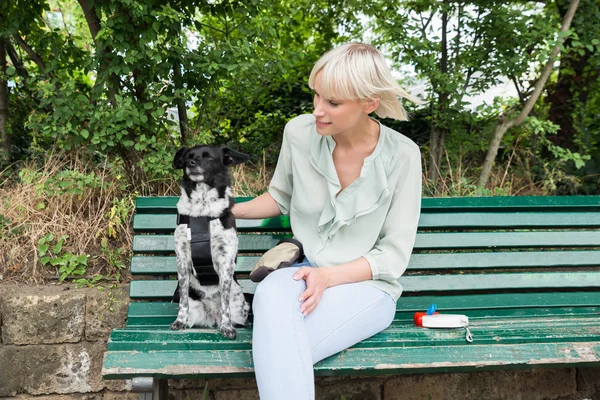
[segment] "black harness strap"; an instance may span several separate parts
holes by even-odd
[[[204,216],[200,217],[192,217],[185,215],[177,214],[177,224],[187,224],[191,232],[191,244],[192,262],[198,279],[203,286],[216,285],[219,283],[219,277],[214,268],[212,258],[210,236],[210,221],[217,218]]]

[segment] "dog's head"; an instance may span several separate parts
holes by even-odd
[[[173,161],[173,169],[183,169],[186,176],[191,180],[195,182],[204,182],[220,175],[227,174],[227,170],[230,165],[235,165],[240,164],[248,160],[249,156],[245,154],[237,152],[227,147],[221,148],[213,146],[204,145],[200,145],[190,148],[185,147],[178,150]]]

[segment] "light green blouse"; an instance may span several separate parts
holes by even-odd
[[[415,240],[420,211],[421,195],[421,159],[418,146],[405,136],[381,124],[379,140],[372,154],[365,159],[359,178],[338,194],[341,188],[333,161],[332,153],[336,144],[330,136],[321,136],[316,132],[315,119],[312,115],[302,115],[291,120],[285,127],[283,141],[277,166],[268,191],[285,215],[289,215],[294,237],[303,244],[306,257],[314,266],[321,267],[334,266],[365,257],[370,264],[373,279],[366,282],[388,293],[397,301],[403,291],[398,279],[406,270]]]

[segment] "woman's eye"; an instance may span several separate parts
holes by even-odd
[[[340,104],[332,101],[329,101],[329,104],[334,107],[336,107]]]

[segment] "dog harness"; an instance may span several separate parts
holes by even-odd
[[[191,217],[188,215],[177,214],[177,224],[187,224],[191,232],[191,245],[192,263],[196,273],[196,276],[202,286],[215,285],[219,284],[219,277],[214,268],[212,259],[210,235],[210,221],[218,218],[205,216],[197,217]]]

